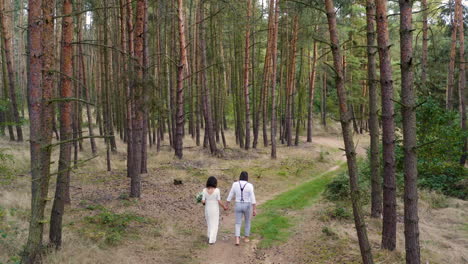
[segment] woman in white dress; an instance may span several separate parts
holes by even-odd
[[[219,219],[220,213],[219,206],[223,207],[223,209],[227,210],[227,207],[222,203],[221,198],[220,191],[217,187],[217,180],[214,176],[210,176],[207,181],[206,187],[203,191],[202,203],[205,205],[205,216],[207,224],[207,229],[208,243],[212,245],[216,242],[217,235],[219,224]]]

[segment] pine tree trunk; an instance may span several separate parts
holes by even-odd
[[[413,53],[412,40],[413,36],[412,19],[412,0],[399,0],[400,12],[400,33],[401,77],[402,87],[401,91],[402,105],[404,161],[404,179],[405,183],[404,192],[404,231],[405,237],[406,259],[406,264],[420,264],[419,229],[418,224],[419,220],[418,215],[418,198],[417,179],[418,175],[417,166],[417,157],[416,150],[417,146],[416,133],[416,108],[414,84],[413,63]]]
[[[326,122],[327,114],[327,71],[323,72],[322,81],[321,103],[321,122],[324,128],[326,129],[327,125],[327,120]],[[325,59],[326,60],[327,60],[326,56]]]
[[[247,151],[250,147],[250,103],[249,96],[250,98],[249,86],[249,82],[250,60],[249,54],[250,42],[250,22],[252,3],[251,5],[251,0],[247,0],[247,23],[245,37],[245,44],[244,63],[244,67],[243,84],[244,92],[245,114],[245,144],[244,146]]]
[[[149,133],[148,126],[149,118],[148,114],[149,94],[148,84],[149,80],[149,76],[148,69],[149,65],[148,44],[147,31],[148,33],[148,11],[147,13],[148,5],[148,0],[144,0],[144,9],[145,11],[143,21],[143,30],[144,34],[143,39],[143,81],[142,90],[143,112],[142,145],[141,149],[142,151],[141,166],[140,173],[148,173],[147,164],[147,160],[148,140],[147,136]]]
[[[457,30],[459,22],[457,14],[458,14],[459,5],[455,4],[454,12],[453,13],[451,38],[451,42],[449,58],[449,64],[447,81],[446,96],[446,110],[453,110],[453,97],[455,81],[454,82],[455,64],[456,51],[457,35]]]
[[[396,193],[395,170],[395,132],[394,113],[393,94],[394,94],[390,54],[390,45],[388,27],[387,8],[385,0],[376,0],[377,28],[377,36],[380,64],[380,76],[382,104],[382,130],[383,152],[383,160],[384,164],[383,173],[384,180],[383,189],[383,219],[382,242],[382,248],[390,250],[394,250],[396,246]]]
[[[57,179],[55,196],[52,208],[50,224],[50,230],[49,237],[51,242],[57,249],[60,248],[62,240],[62,221],[64,213],[65,204],[70,203],[69,191],[70,183],[70,167],[72,142],[70,141],[72,134],[72,119],[73,103],[70,101],[60,102],[60,138],[61,142],[60,147],[59,162]],[[62,20],[61,62],[60,67],[61,76],[60,83],[60,97],[64,99],[73,97],[72,77],[73,73],[73,49],[72,45],[74,28],[73,17],[68,15],[72,13],[72,4],[71,0],[64,0],[62,14],[66,16]]]
[[[271,121],[271,159],[277,159],[276,146],[276,136],[277,124],[276,119],[277,121],[276,106],[276,99],[275,95],[276,91],[277,67],[277,51],[278,29],[278,25],[279,9],[278,4],[279,0],[275,0],[273,30],[272,44],[271,45],[272,71],[270,81],[271,79],[271,100],[272,104]]]
[[[265,58],[263,74],[263,81],[261,99],[261,103],[260,103],[262,114],[262,127],[264,147],[268,147],[268,136],[267,132],[268,114],[268,86],[272,80],[271,79],[272,63],[272,59],[271,55],[272,49],[274,18],[274,14],[275,0],[270,0],[269,3],[268,28],[267,47],[265,55]]]
[[[82,45],[78,45],[79,51],[79,67],[81,67],[82,75],[83,76],[82,83],[84,86],[85,100],[89,103],[86,103],[86,112],[88,124],[88,131],[90,138],[91,149],[94,156],[97,152],[96,142],[95,141],[93,127],[92,117],[90,104],[90,88],[87,83],[86,70],[84,69],[86,69],[84,61],[84,57],[82,49]],[[80,28],[78,35],[78,42],[82,43],[82,29]]]
[[[422,47],[421,68],[421,86],[423,90],[427,93],[428,90],[426,86],[427,78],[427,71],[428,49],[428,13],[431,11],[428,8],[427,0],[421,0],[422,18]]]
[[[468,129],[466,122],[467,118],[466,113],[466,67],[465,52],[464,35],[463,8],[461,0],[456,0],[456,4],[459,6],[458,11],[458,21],[460,21],[458,26],[459,42],[459,78],[458,87],[459,109],[460,115],[461,129],[466,133]],[[468,141],[466,137],[463,140],[462,154],[460,160],[460,165],[464,167],[468,156]]]
[[[11,31],[9,30],[11,27],[11,20],[8,13],[11,8],[9,4],[9,0],[0,0],[0,19],[2,38],[3,42],[3,46],[5,53],[5,57],[6,65],[8,73],[8,81],[9,93],[11,104],[11,111],[14,123],[15,123],[17,134],[16,141],[23,141],[23,136],[20,117],[19,115],[17,99],[16,90],[16,81],[14,73],[13,58],[11,47],[12,41]]]
[[[0,50],[2,57],[2,79],[4,98],[5,101],[8,101],[9,96],[8,95],[8,75],[6,67],[6,62],[5,49],[2,47],[1,52]],[[15,138],[13,126],[10,124],[14,123],[11,111],[12,111],[11,107],[8,107],[5,112],[5,120],[8,124],[7,125],[10,141],[15,141]],[[0,47],[4,45],[0,43]],[[2,37],[3,34],[1,34],[0,37]],[[1,42],[3,43],[3,41],[0,41]]]
[[[299,71],[297,80],[296,84],[297,90],[298,97],[297,95],[298,101],[296,125],[295,146],[299,145],[300,138],[299,140],[300,134],[300,125],[302,121],[302,112],[303,94],[303,90],[301,87],[302,71],[303,65],[303,49],[301,48],[300,54],[300,58]]]
[[[340,115],[340,119],[348,166],[348,171],[350,183],[350,192],[356,231],[357,231],[362,260],[364,264],[371,264],[373,261],[371,250],[367,235],[366,227],[360,201],[360,195],[358,181],[358,176],[356,154],[354,145],[350,112],[348,108],[343,73],[343,64],[341,54],[341,50],[338,37],[336,17],[335,9],[332,0],[325,0],[326,9],[330,35],[331,47],[333,55],[334,67],[336,75],[335,79],[339,103]]]
[[[39,262],[42,249],[42,241],[44,222],[44,211],[47,200],[50,175],[50,160],[51,152],[49,146],[52,139],[52,122],[54,105],[47,102],[53,98],[53,85],[54,77],[51,69],[54,69],[54,25],[53,21],[55,3],[52,1],[45,2],[34,0],[28,1],[28,48],[29,52],[27,62],[29,66],[28,75],[28,99],[30,126],[30,139],[31,173],[32,177],[31,186],[31,214],[29,226],[29,236],[22,256],[21,263],[30,264]]]
[[[382,210],[382,182],[380,172],[379,136],[378,104],[377,84],[378,82],[376,72],[376,65],[375,58],[377,51],[375,37],[375,19],[376,12],[374,0],[367,0],[366,3],[367,31],[367,58],[368,60],[367,65],[368,75],[369,97],[369,113],[370,145],[371,186],[371,217],[378,218],[381,216]]]
[[[126,78],[126,109],[127,137],[127,177],[131,178],[132,174],[134,170],[133,153],[133,146],[134,148],[133,139],[133,87],[135,81],[128,78]],[[127,59],[128,63],[124,63],[128,69],[126,70],[130,70],[134,64],[133,60],[134,56],[134,52],[133,15],[132,0],[126,0],[125,7],[126,5],[126,14],[125,14],[127,26],[128,55],[126,59]],[[120,3],[122,7],[124,4],[123,0]],[[124,38],[124,36],[121,37]]]
[[[183,155],[183,144],[184,122],[184,82],[184,73],[186,72],[188,64],[186,66],[187,57],[185,37],[185,26],[183,0],[178,0],[178,14],[179,36],[180,61],[177,70],[177,106],[176,129],[175,154],[180,160]]]
[[[143,59],[144,53],[144,41],[146,34],[144,31],[144,21],[146,9],[145,6],[145,0],[138,0],[137,3],[134,44],[135,64],[134,70],[137,78],[136,79],[132,86],[133,94],[134,118],[132,122],[133,149],[132,150],[133,165],[130,172],[131,183],[130,196],[138,198],[141,196],[141,179],[142,151],[143,146],[145,109],[144,102],[143,86],[144,76],[144,63]]]
[[[294,88],[296,61],[296,54],[297,44],[296,46],[298,35],[298,15],[295,15],[293,19],[293,28],[291,44],[289,64],[289,69],[287,83],[286,104],[286,137],[288,146],[292,146],[292,124],[293,100]]]
[[[199,10],[200,14],[200,18],[199,31],[200,36],[199,39],[200,41],[201,69],[203,69],[201,75],[201,80],[202,102],[205,121],[205,130],[206,136],[208,140],[209,145],[211,154],[217,154],[218,151],[217,148],[213,131],[213,121],[212,114],[210,89],[207,85],[206,77],[207,55],[205,35],[204,10],[204,4],[205,0],[201,0]]]
[[[308,112],[307,133],[307,142],[312,142],[313,128],[313,111],[315,87],[316,73],[317,54],[317,41],[314,40],[313,49],[313,59],[311,67],[311,72],[309,78],[309,91]],[[315,26],[315,31],[317,31],[319,27]]]

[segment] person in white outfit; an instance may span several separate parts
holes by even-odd
[[[220,206],[227,210],[227,207],[222,203],[221,198],[220,191],[217,187],[217,179],[213,176],[208,178],[206,186],[203,190],[202,202],[205,206],[205,216],[207,224],[207,229],[208,243],[211,245],[215,243],[216,241],[219,224],[219,219],[220,213],[219,206]]]
[[[228,205],[231,200],[235,195],[235,216],[236,220],[235,225],[235,233],[236,241],[235,245],[239,246],[240,240],[240,231],[242,223],[242,218],[244,218],[245,224],[244,230],[245,242],[249,242],[250,231],[251,223],[251,215],[256,216],[256,200],[254,190],[254,186],[248,182],[248,173],[244,171],[240,174],[239,181],[234,182],[231,189],[227,199]]]

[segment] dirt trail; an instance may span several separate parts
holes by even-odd
[[[246,243],[241,240],[240,246],[234,246],[235,240],[233,232],[234,230],[235,218],[231,203],[231,208],[227,211],[222,212],[220,223],[220,229],[218,233],[218,241],[213,245],[209,245],[207,249],[201,250],[197,257],[197,261],[200,263],[223,264],[256,264],[260,263],[267,264],[271,264],[276,263],[257,255],[256,246],[260,240],[253,238],[250,242]],[[340,138],[320,137],[314,137],[314,144],[315,144],[338,149],[343,147],[343,143]],[[283,191],[272,192],[266,197],[261,197],[258,201],[259,206]],[[345,157],[341,151],[335,153],[338,159],[344,161]],[[326,172],[334,171],[338,169],[340,165],[336,165],[329,168]],[[366,153],[363,148],[358,146],[358,154]],[[254,217],[252,221],[256,221]],[[241,234],[244,232],[241,229]]]

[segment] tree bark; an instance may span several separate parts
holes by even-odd
[[[322,80],[322,84],[321,103],[321,122],[324,128],[326,129],[327,125],[327,120],[326,122],[327,114],[327,73],[325,70],[323,73]],[[325,60],[327,60],[326,55],[325,59],[326,58]]]
[[[134,80],[130,80],[127,76],[126,81],[126,112],[127,134],[127,177],[131,178],[132,174],[134,170],[133,155],[133,127],[132,123],[133,119],[133,92]],[[134,58],[134,44],[133,11],[132,4],[131,0],[127,0],[124,4],[123,0],[121,3],[122,7],[125,4],[126,12],[125,17],[126,17],[127,31],[128,54],[126,59],[128,63],[128,66],[125,62],[125,66],[129,71],[134,64],[133,60]]]
[[[301,86],[302,75],[303,67],[303,50],[301,47],[300,54],[300,59],[298,76],[296,81],[298,104],[296,116],[296,125],[295,146],[299,146],[300,136],[300,125],[302,122],[302,107],[303,109],[302,103],[303,105],[304,90]]]
[[[279,0],[275,0],[274,14],[273,31],[272,35],[271,54],[272,61],[271,68],[272,66],[271,75],[271,102],[272,107],[271,116],[271,159],[277,159],[276,148],[276,132],[277,128],[276,99],[275,93],[276,93],[277,66],[277,48],[278,32],[279,4]]]
[[[405,237],[406,259],[406,264],[420,264],[419,229],[418,224],[419,220],[418,215],[418,199],[417,178],[418,174],[417,167],[417,156],[416,151],[417,147],[416,130],[416,114],[415,110],[416,106],[414,86],[413,61],[413,54],[412,39],[413,35],[412,20],[412,0],[399,0],[400,12],[400,46],[401,64],[400,62],[402,85],[401,96],[402,100],[403,136],[404,158],[404,179],[405,183],[404,192],[404,231]]]
[[[461,0],[456,0],[456,4],[459,6],[458,11],[458,19],[459,23],[458,27],[459,41],[459,79],[458,86],[459,108],[460,115],[461,129],[466,133],[467,129],[468,130],[466,122],[467,118],[466,113],[466,67],[465,52],[464,35],[463,8]],[[464,167],[468,156],[468,141],[466,137],[463,140],[462,154],[460,158],[460,165]]]
[[[54,31],[53,16],[55,3],[51,1],[30,0],[28,3],[28,48],[29,52],[27,57],[29,66],[28,75],[28,101],[30,125],[30,139],[31,173],[32,178],[31,185],[31,213],[28,239],[22,256],[21,263],[30,264],[39,262],[42,248],[42,241],[44,222],[44,211],[47,200],[50,172],[50,156],[51,150],[48,146],[50,145],[52,138],[52,131],[53,105],[49,103],[53,96],[53,78],[51,70],[53,68],[54,54]],[[42,34],[43,22],[46,24],[43,36]]]
[[[73,105],[72,101],[60,102],[60,139],[63,143],[60,144],[59,162],[57,179],[55,196],[52,208],[50,226],[50,231],[49,235],[50,241],[57,249],[60,248],[62,240],[62,222],[65,204],[70,203],[69,191],[70,183],[70,167],[72,142],[70,140],[72,136],[72,113]],[[60,67],[61,76],[60,83],[60,97],[64,99],[73,97],[72,79],[73,71],[73,49],[72,45],[74,28],[73,17],[69,16],[72,12],[72,4],[71,0],[64,0],[62,15],[64,15],[62,22],[61,60]]]
[[[3,47],[5,51],[5,57],[6,65],[8,73],[8,82],[9,92],[11,104],[11,110],[14,122],[16,127],[17,135],[16,139],[20,142],[23,141],[23,136],[20,117],[19,115],[17,99],[16,90],[16,81],[14,71],[12,49],[11,50],[12,38],[10,29],[11,27],[11,19],[7,14],[10,10],[9,0],[0,0],[0,13],[2,37],[3,43]]]
[[[336,74],[335,81],[339,103],[340,115],[340,119],[347,160],[350,185],[350,193],[356,230],[358,237],[362,260],[364,264],[369,264],[373,263],[373,259],[370,245],[368,240],[365,222],[361,207],[358,180],[358,173],[355,147],[354,146],[351,119],[350,112],[347,105],[347,97],[345,89],[343,69],[343,64],[340,45],[338,37],[336,15],[334,5],[332,0],[325,0],[326,9],[333,57],[335,73]]]
[[[5,48],[1,47],[2,63],[2,81],[3,85],[4,101],[8,101],[9,96],[8,87],[8,75],[6,67],[6,63]],[[11,107],[8,107],[5,112],[5,118],[7,122],[7,127],[9,135],[10,141],[15,141],[15,138],[13,126],[10,124],[14,123],[11,111]],[[3,46],[3,41],[0,41],[1,46],[2,46]],[[4,37],[2,35],[1,33],[0,37]]]
[[[377,51],[375,37],[375,22],[376,10],[374,0],[367,0],[366,3],[367,31],[367,57],[368,61],[367,64],[368,76],[369,98],[369,114],[370,146],[371,185],[371,217],[378,218],[382,215],[382,182],[380,172],[379,136],[378,104],[377,84],[378,82],[376,72],[376,65],[375,58]]]
[[[313,57],[309,79],[309,98],[308,107],[307,138],[307,142],[312,142],[313,128],[313,110],[314,98],[315,88],[316,72],[317,54],[318,56],[317,47],[317,41],[314,40],[313,49]],[[315,31],[317,31],[318,27],[315,27]]]
[[[294,89],[295,71],[296,54],[298,34],[298,15],[295,15],[293,19],[293,34],[291,42],[291,46],[289,64],[290,62],[287,82],[286,107],[286,131],[287,145],[292,147],[292,113],[293,109],[292,109]]]
[[[187,69],[187,56],[185,36],[184,12],[183,5],[183,0],[178,0],[178,14],[179,36],[180,61],[178,66],[177,79],[177,106],[176,129],[175,154],[180,160],[183,155],[183,145],[184,123],[185,116],[184,109],[184,74]]]
[[[264,147],[268,147],[267,121],[268,123],[268,86],[272,80],[271,79],[272,55],[271,57],[273,36],[274,19],[275,13],[274,15],[275,0],[270,0],[269,3],[268,28],[267,47],[265,55],[265,59],[263,73],[263,83],[262,87],[261,100],[260,104],[262,113],[262,127]]]
[[[136,82],[132,84],[133,96],[134,118],[132,121],[132,125],[133,147],[132,151],[133,165],[130,172],[131,183],[130,196],[138,198],[141,196],[141,178],[142,152],[143,144],[142,144],[144,133],[144,120],[145,106],[143,90],[144,80],[144,64],[143,60],[144,50],[144,39],[146,36],[146,32],[144,32],[144,24],[145,12],[147,12],[145,4],[145,0],[138,0],[137,3],[136,17],[134,41],[135,66]]]
[[[142,151],[141,166],[140,173],[148,173],[147,165],[148,143],[148,139],[147,135],[149,134],[148,125],[149,119],[148,108],[150,96],[149,97],[150,90],[148,89],[149,75],[149,65],[148,42],[148,8],[148,0],[144,0],[144,7],[145,11],[143,21],[143,30],[144,34],[143,45],[143,80],[142,91],[143,99],[143,118],[142,147]]]
[[[380,64],[380,76],[382,103],[382,125],[383,157],[384,166],[383,171],[384,182],[383,189],[383,219],[382,242],[382,248],[390,250],[394,250],[396,246],[396,194],[395,171],[395,131],[394,114],[393,93],[394,95],[390,53],[390,45],[388,27],[387,9],[385,0],[376,0],[377,28],[377,36]]]
[[[206,0],[201,0],[199,10],[200,14],[199,16],[200,20],[199,25],[200,29],[199,30],[200,37],[199,38],[200,44],[201,66],[200,64],[202,70],[201,75],[201,80],[202,102],[205,121],[205,132],[208,139],[211,154],[217,154],[218,150],[216,144],[213,131],[213,121],[212,114],[210,90],[206,82],[206,73],[207,59],[206,48],[204,14],[204,1]]]
[[[449,64],[447,81],[446,96],[446,110],[453,110],[453,97],[455,81],[454,82],[455,62],[456,52],[457,34],[457,30],[459,22],[458,19],[458,13],[459,5],[455,4],[453,15],[452,23],[451,42],[449,58]]]
[[[91,108],[89,103],[90,99],[90,88],[87,83],[86,70],[85,64],[84,61],[84,56],[82,48],[82,44],[78,46],[79,52],[79,67],[81,67],[82,74],[83,78],[81,81],[84,86],[85,92],[84,90],[85,99],[88,103],[86,105],[86,112],[88,124],[88,132],[90,137],[90,141],[91,149],[94,156],[97,152],[97,148],[94,136],[92,117]],[[78,35],[78,42],[82,43],[82,29],[80,28]],[[81,23],[80,26],[81,28]]]
[[[247,21],[245,37],[245,44],[244,63],[244,67],[243,84],[244,92],[245,114],[245,144],[244,146],[247,151],[250,147],[250,101],[249,82],[250,60],[250,54],[249,50],[250,46],[250,23],[251,11],[252,5],[251,0],[247,0]]]
[[[421,86],[423,90],[423,91],[427,91],[426,83],[427,81],[427,71],[428,49],[428,14],[429,12],[428,7],[427,0],[421,0],[422,18],[422,47],[421,68]]]

